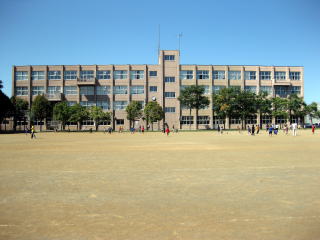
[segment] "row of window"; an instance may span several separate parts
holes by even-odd
[[[106,95],[110,94],[110,86],[80,86],[80,95]],[[301,94],[301,86],[291,86],[290,88],[286,86],[277,86],[275,88],[275,94],[282,96],[294,93],[295,94]],[[128,94],[128,86],[124,85],[113,86],[113,94]],[[144,94],[144,86],[140,85],[134,85],[130,87],[130,94],[134,95],[137,94]],[[78,88],[75,86],[64,86],[64,95],[78,95]],[[50,95],[61,93],[61,86],[49,86],[47,89],[47,93]],[[45,93],[44,86],[32,86],[32,95],[40,95]],[[28,96],[28,87],[16,87],[16,96]],[[272,95],[273,92],[273,87],[269,86],[260,86],[260,92],[265,92],[269,95]],[[226,87],[217,85],[212,87],[212,93],[218,93],[222,89]],[[255,93],[257,92],[257,86],[245,86],[244,90],[249,91]],[[165,92],[165,98],[176,98],[176,93],[174,92]],[[203,85],[205,90],[204,94],[210,94],[210,85]],[[157,92],[157,86],[149,86],[150,92]],[[188,86],[183,85],[179,88],[182,90]],[[240,89],[240,86],[229,86],[231,87]]]
[[[94,79],[95,75],[94,71],[91,70],[87,71],[80,71],[80,80],[90,80]],[[144,79],[144,70],[136,70],[134,71],[130,71],[130,80]],[[114,79],[128,79],[128,70],[117,70],[113,72],[114,76]],[[111,71],[108,70],[104,71],[96,71],[96,79],[111,79]],[[180,72],[180,80],[194,79],[193,72],[192,70],[184,70]],[[45,71],[32,71],[31,76],[32,80],[45,80]],[[196,73],[196,79],[209,79],[210,70],[197,70]],[[61,71],[48,71],[48,80],[61,80]],[[241,80],[241,71],[228,71],[228,80]],[[16,71],[15,74],[15,80],[28,80],[28,71]],[[77,71],[64,71],[64,80],[73,80],[77,79]],[[213,79],[220,80],[224,80],[226,77],[226,71],[212,71]],[[256,71],[244,71],[244,80],[257,80]],[[275,80],[286,80],[286,72],[282,71],[275,71],[274,76]],[[259,74],[261,80],[271,80],[271,71],[260,71]],[[289,72],[289,79],[294,80],[300,80],[301,76],[301,72]],[[165,82],[175,82],[175,77],[165,77]],[[149,71],[149,77],[157,77],[157,71]]]
[[[191,70],[183,70],[185,71],[180,71],[180,80],[194,79],[193,71]],[[209,79],[210,77],[210,71],[208,70],[200,70],[196,71],[196,78],[199,79]],[[226,79],[226,71],[213,71],[212,73],[213,79],[218,80],[222,80]],[[228,71],[228,79],[231,80],[241,80],[241,71]],[[257,79],[256,72],[257,71],[244,71],[244,79],[247,80],[255,80]],[[260,71],[259,74],[261,80],[271,80],[271,71]],[[285,80],[286,78],[286,72],[282,71],[275,71],[274,74],[274,78],[277,80]],[[301,74],[300,72],[289,72],[289,79],[294,80],[300,80]]]
[[[95,78],[95,77],[100,80],[103,79],[111,79],[111,71],[107,70],[103,71],[97,71],[95,76],[95,71],[91,70],[84,71],[80,71],[80,80],[91,80]],[[134,70],[130,72],[130,80],[144,79],[144,70]],[[117,70],[113,72],[114,79],[128,79],[128,70]],[[31,71],[31,80],[45,80],[45,71]],[[48,71],[48,80],[58,80],[62,79],[62,71]],[[77,71],[63,71],[63,78],[66,80],[76,80],[78,76],[77,75]],[[28,71],[15,71],[15,81],[24,80],[28,80]],[[149,71],[149,77],[157,77],[157,71]]]

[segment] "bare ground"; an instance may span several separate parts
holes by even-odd
[[[135,134],[73,133],[39,133],[34,141],[24,134],[8,135],[0,135],[0,239],[43,240],[101,239],[114,240],[193,239],[210,240],[221,239],[232,240],[236,239],[251,240],[316,240],[320,239],[320,134],[311,135],[310,131],[300,131],[297,137],[282,135],[270,137],[264,132],[258,136],[250,136],[233,132],[221,136],[214,132],[190,132],[175,134],[168,137],[160,133]]]

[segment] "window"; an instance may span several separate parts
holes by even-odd
[[[124,125],[124,119],[116,119],[116,125]]]
[[[275,94],[280,96],[281,97],[286,97],[288,96],[290,92],[288,87],[284,86],[275,86]]]
[[[44,94],[44,87],[42,86],[33,86],[32,89],[32,94],[33,96],[37,95],[41,95]]]
[[[184,71],[180,71],[180,79],[182,80],[193,79],[193,71],[191,70],[182,70]]]
[[[263,125],[264,124],[268,124],[272,123],[272,116],[267,115],[263,115],[261,119]]]
[[[239,118],[231,117],[230,122],[230,124],[241,124],[241,118]]]
[[[194,123],[193,118],[193,116],[181,116],[181,119],[180,124],[184,125],[189,124],[193,124]]]
[[[49,97],[51,96],[55,96],[56,94],[61,93],[61,87],[59,86],[48,86],[47,91]]]
[[[103,120],[105,121],[99,121],[99,125],[111,125],[111,121],[107,121]]]
[[[114,94],[126,94],[128,93],[127,86],[121,85],[117,85],[119,86],[114,86],[113,91]]]
[[[77,102],[75,101],[67,101],[67,105],[69,106],[73,106],[77,104]]]
[[[209,79],[209,71],[207,70],[198,70],[197,73],[197,79]]]
[[[199,86],[204,87],[204,94],[210,94],[210,86],[208,85],[201,85]]]
[[[244,90],[252,93],[256,93],[256,86],[245,86]]]
[[[107,71],[97,71],[97,79],[100,79],[98,80],[103,79],[110,79],[111,78],[110,75],[110,71],[106,70]]]
[[[116,70],[118,71],[114,71],[114,79],[127,79],[127,71],[125,70]]]
[[[86,80],[93,80],[94,78],[94,71],[90,70],[86,70],[88,71],[80,71],[80,79],[85,81]]]
[[[208,116],[197,116],[197,124],[205,124],[206,125],[210,124],[210,117]]]
[[[260,80],[271,80],[271,71],[260,71]]]
[[[286,78],[286,72],[282,72],[278,71],[279,72],[275,72],[275,79],[278,80],[285,80]]]
[[[224,124],[225,123],[225,119],[222,119],[216,116],[214,116],[213,119],[213,123],[216,125],[220,124]]]
[[[48,74],[48,79],[51,80],[60,80],[61,78],[61,71],[49,71]]]
[[[33,125],[37,126],[44,125],[44,122],[39,120],[34,120],[33,123]]]
[[[222,86],[217,85],[213,86],[212,90],[214,94],[218,94],[219,93],[221,89],[225,88],[227,87],[223,86]]]
[[[244,74],[245,80],[256,80],[256,72],[254,71],[245,71]]]
[[[125,110],[125,109],[128,104],[128,102],[126,101],[114,101],[114,110]]]
[[[73,80],[77,79],[77,71],[64,71],[64,79],[67,80]]]
[[[164,60],[169,61],[174,61],[175,59],[175,55],[164,55]]]
[[[19,71],[15,72],[15,80],[17,81],[24,80],[28,80],[28,72],[26,71]]]
[[[77,86],[65,86],[64,89],[64,94],[67,95],[77,95],[78,93]]]
[[[282,124],[286,123],[286,118],[282,116],[277,116],[275,119],[275,123],[278,124]]]
[[[142,109],[145,107],[145,102],[143,101],[135,101],[137,102],[141,105]]]
[[[175,77],[165,77],[165,83],[171,83],[175,82]]]
[[[96,103],[93,101],[81,101],[80,104],[81,106],[88,107],[96,106]]]
[[[150,77],[156,77],[157,75],[157,71],[150,71],[149,74]]]
[[[290,72],[289,75],[291,80],[300,80],[300,72]]]
[[[45,76],[44,71],[32,71],[32,80],[44,80],[45,78]]]
[[[149,90],[150,88],[150,92],[157,92],[157,86],[150,86]]]
[[[110,103],[107,101],[97,101],[96,104],[96,106],[100,107],[104,110],[109,110],[110,108]]]
[[[175,107],[165,107],[165,110],[164,108],[165,113],[175,113]]]
[[[94,95],[94,86],[80,86],[80,95]]]
[[[269,95],[272,95],[272,87],[270,86],[260,86],[260,92],[265,92]]]
[[[144,71],[142,70],[133,70],[135,71],[130,71],[130,79],[132,80],[143,79],[144,77]]]
[[[143,85],[139,86],[133,86],[135,85],[131,86],[130,91],[131,94],[144,94],[144,87]]]
[[[175,92],[165,92],[165,98],[175,98]]]
[[[97,86],[96,89],[96,95],[106,95],[110,94],[110,86]]]
[[[241,80],[241,71],[229,71],[228,74],[228,79],[231,80]]]
[[[213,71],[213,78],[217,80],[219,80],[217,79],[221,80],[225,79],[225,71]]]
[[[252,117],[248,117],[245,122],[247,123],[245,124],[257,124],[257,117],[255,116],[250,116]]]
[[[16,96],[28,96],[28,87],[16,87]]]
[[[90,126],[94,125],[94,120],[90,119],[82,121],[82,125],[85,126]]]
[[[294,94],[301,94],[301,87],[299,86],[292,86],[291,89],[291,93]]]

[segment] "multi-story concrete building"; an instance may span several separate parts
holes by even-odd
[[[177,98],[181,89],[189,85],[203,85],[209,98],[216,92],[225,87],[233,87],[255,92],[266,91],[272,96],[278,96],[285,97],[289,94],[296,93],[303,97],[304,87],[304,67],[278,66],[245,66],[199,65],[181,65],[179,51],[161,50],[159,54],[159,61],[157,65],[75,65],[13,66],[12,72],[13,86],[13,95],[20,97],[31,103],[35,96],[39,94],[45,94],[50,101],[66,101],[71,105],[78,103],[84,106],[101,106],[104,110],[112,112],[113,120],[110,124],[116,129],[123,125],[125,129],[129,129],[129,122],[126,118],[125,108],[130,101],[140,101],[144,105],[150,101],[158,101],[165,111],[165,121],[170,127],[174,126],[181,129],[188,128],[190,121],[194,129],[197,123],[200,129],[213,128],[224,120],[215,118],[212,107],[200,110],[197,117],[194,111],[190,119],[188,110],[181,108]],[[236,128],[240,123],[240,119],[226,119],[226,128]],[[248,124],[260,123],[259,116],[247,120]],[[273,121],[270,116],[261,121],[267,123]],[[92,121],[85,121],[84,127],[92,125]],[[279,123],[286,121],[283,119],[272,119]],[[162,123],[154,125],[162,127]]]

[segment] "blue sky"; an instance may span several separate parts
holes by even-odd
[[[181,64],[251,65],[305,66],[305,100],[309,103],[313,101],[320,102],[319,92],[320,46],[320,0],[233,0],[227,1],[209,0],[185,1],[165,0],[62,0],[0,0],[0,78],[4,83],[4,92],[11,97],[11,73],[12,65],[112,64],[157,64],[158,26],[161,25],[161,49],[178,49],[178,33],[183,32],[181,44]]]

